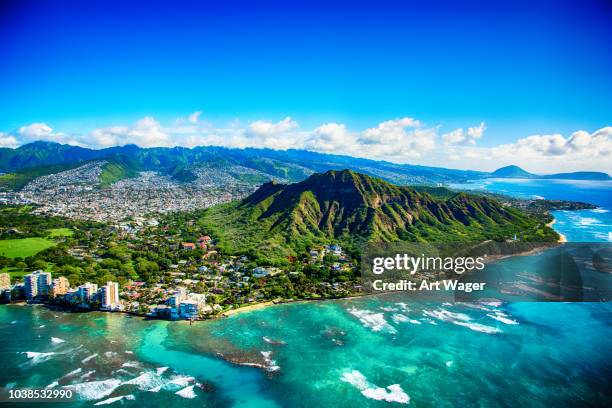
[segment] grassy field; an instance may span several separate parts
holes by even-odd
[[[6,240],[0,240],[0,254],[10,258],[22,257],[22,258],[34,255],[39,252],[55,245],[53,241],[48,239],[35,237],[35,238],[14,239]]]
[[[50,235],[51,238],[60,237],[65,237],[72,236],[74,232],[74,231],[68,228],[57,228],[53,229],[49,229]]]

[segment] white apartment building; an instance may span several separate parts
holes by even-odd
[[[118,309],[120,305],[119,294],[119,287],[117,282],[112,282],[110,281],[100,288],[100,292],[101,308],[109,310],[114,310]]]

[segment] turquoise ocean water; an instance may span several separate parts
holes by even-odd
[[[341,406],[492,407],[611,406],[610,379],[612,375],[612,306],[608,303],[496,303],[476,304],[411,302],[400,294],[357,299],[289,304],[245,313],[219,321],[194,323],[149,321],[124,315],[103,313],[74,314],[51,311],[39,306],[0,306],[1,359],[0,387],[52,387],[73,386],[80,399],[69,406],[180,407],[286,407]],[[492,190],[507,189],[514,194],[593,201],[606,211],[610,206],[610,184],[586,187],[581,183],[540,182],[540,186],[524,185],[531,183],[497,181],[485,187]],[[571,240],[603,241],[610,224],[607,211],[572,214],[557,213],[557,228]],[[597,219],[586,227],[571,216]],[[520,273],[522,264],[514,259],[511,264]]]

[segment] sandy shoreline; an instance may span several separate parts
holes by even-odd
[[[556,229],[555,231],[559,236],[558,242],[561,243],[563,243],[568,242],[566,236],[558,231]],[[557,221],[558,220],[554,219],[550,222],[551,223],[545,224],[549,227],[554,229],[553,226]]]

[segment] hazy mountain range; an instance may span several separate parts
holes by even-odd
[[[198,178],[198,167],[244,169],[251,173],[248,178],[253,184],[260,184],[271,179],[292,182],[303,180],[313,173],[347,168],[398,184],[441,183],[462,182],[470,180],[492,177],[560,178],[569,179],[610,179],[609,174],[594,172],[583,172],[540,176],[529,173],[515,166],[507,166],[492,173],[393,163],[345,156],[325,154],[302,150],[241,149],[207,146],[190,148],[176,147],[142,148],[135,145],[108,148],[99,150],[40,141],[24,145],[16,149],[0,148],[0,172],[4,173],[0,178],[0,188],[4,190],[16,190],[37,177],[77,167],[90,161],[105,159],[107,163],[101,176],[101,185],[106,186],[121,179],[135,176],[140,171],[156,171],[182,182],[191,182]]]

